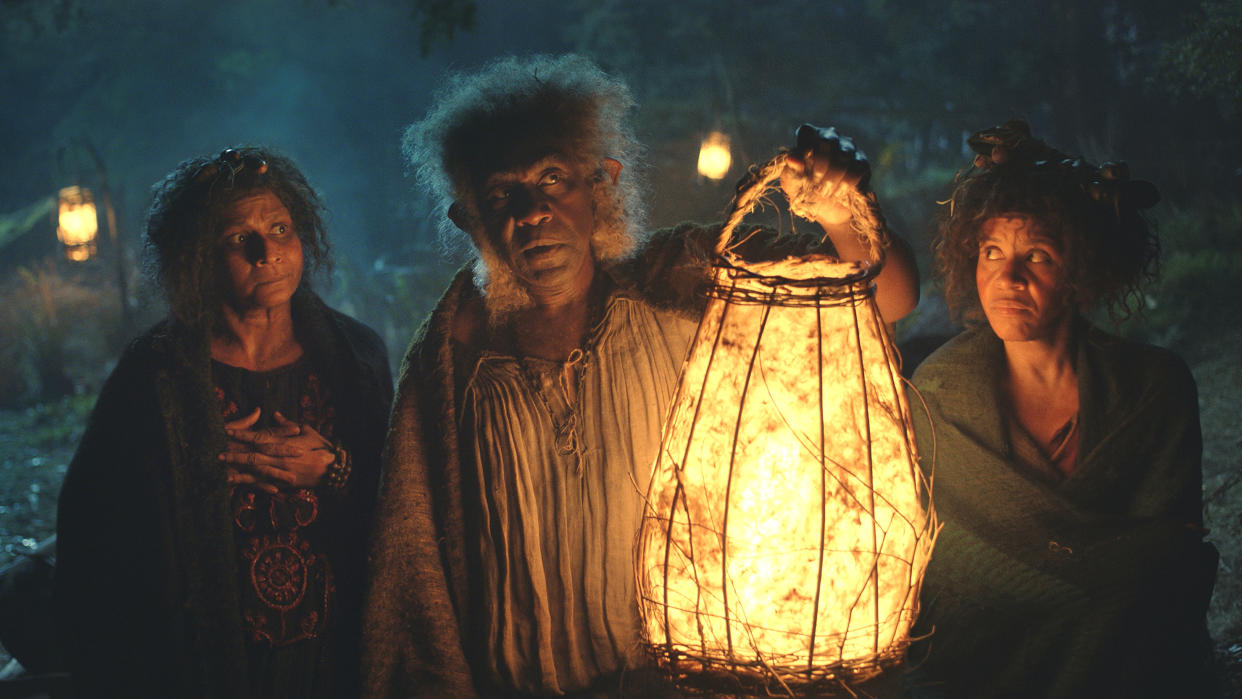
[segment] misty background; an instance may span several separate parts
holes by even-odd
[[[1211,622],[1223,652],[1242,656],[1242,584],[1232,570],[1242,564],[1242,413],[1237,406],[1242,370],[1236,356],[1242,328],[1242,0],[1182,2],[787,0],[747,3],[716,0],[230,0],[0,0],[0,396],[0,566],[31,550],[54,530],[56,492],[96,392],[126,342],[164,314],[158,293],[143,279],[141,236],[151,186],[183,160],[246,143],[273,147],[296,161],[326,203],[335,269],[314,283],[329,302],[382,333],[395,363],[461,260],[441,253],[434,234],[440,217],[406,175],[399,148],[402,131],[425,112],[447,70],[470,70],[504,54],[579,52],[628,80],[639,104],[633,123],[648,151],[645,163],[628,163],[623,176],[646,176],[651,227],[718,219],[746,165],[768,160],[802,122],[836,126],[871,157],[875,189],[891,223],[916,249],[924,281],[923,303],[898,329],[908,366],[955,330],[932,282],[929,233],[955,172],[969,161],[968,134],[1016,117],[1030,121],[1035,135],[1066,152],[1096,161],[1125,159],[1135,177],[1156,182],[1164,199],[1153,211],[1164,248],[1161,280],[1149,287],[1141,315],[1105,328],[1174,349],[1189,361],[1199,383],[1205,440],[1205,513],[1222,558]],[[117,256],[101,217],[99,259],[82,264],[65,261],[55,238],[55,195],[60,188],[78,183],[98,191],[105,180],[113,197],[127,312],[121,312]],[[718,183],[695,173],[699,141],[713,129],[732,137],[734,169]]]

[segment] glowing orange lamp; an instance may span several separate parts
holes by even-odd
[[[713,131],[701,141],[698,163],[698,170],[699,174],[712,180],[721,180],[728,174],[732,161],[729,136],[719,131]]]
[[[80,186],[72,186],[61,189],[58,195],[58,224],[57,235],[64,248],[64,254],[68,260],[78,262],[89,260],[97,254],[97,240],[98,224],[96,207],[90,190]]]
[[[815,256],[760,263],[740,261],[727,249],[734,230],[784,168],[778,155],[735,200],[733,213],[720,235],[713,289],[677,390],[654,471],[636,553],[640,603],[646,647],[677,685],[690,689],[731,694],[815,694],[872,679],[904,654],[937,528],[928,485],[919,467],[893,340],[874,303],[872,281],[883,263],[884,227],[871,197],[854,193],[851,204],[874,257],[870,263],[843,263]]]

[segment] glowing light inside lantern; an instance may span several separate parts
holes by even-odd
[[[698,174],[713,180],[720,180],[726,176],[731,165],[730,139],[726,134],[713,130],[701,143],[700,151],[698,159]]]
[[[96,254],[96,240],[98,227],[96,208],[90,191],[84,187],[72,186],[61,189],[58,196],[58,223],[57,236],[64,247],[66,258],[72,261],[86,261]]]
[[[781,687],[830,679],[866,680],[904,653],[934,535],[926,484],[917,466],[906,403],[890,338],[863,281],[837,286],[777,286],[742,269],[718,267],[715,290],[687,362],[654,471],[638,550],[640,603],[648,647],[674,676],[701,673],[753,674],[760,685]],[[828,277],[858,274],[857,264],[825,264]]]

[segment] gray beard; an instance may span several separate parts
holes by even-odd
[[[494,327],[502,326],[505,319],[514,313],[534,306],[533,298],[519,281],[509,265],[500,258],[489,244],[479,249],[479,257],[474,264],[474,274],[475,284],[482,290],[490,324]]]

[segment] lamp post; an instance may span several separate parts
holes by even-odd
[[[873,300],[873,279],[882,264],[882,226],[871,200],[858,195],[855,211],[869,212],[872,264],[797,259],[749,264],[726,250],[732,232],[784,166],[779,155],[738,198],[718,244],[715,284],[677,389],[653,474],[637,551],[639,603],[647,649],[675,683],[687,689],[730,694],[823,694],[867,682],[901,660],[917,610],[919,588],[937,531],[928,485],[918,467],[909,416],[892,340]]]

